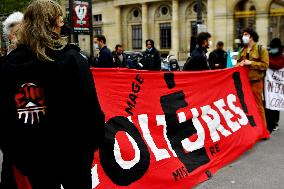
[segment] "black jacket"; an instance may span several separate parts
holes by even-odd
[[[104,46],[104,47],[100,49],[99,55],[95,61],[96,61],[95,63],[95,67],[104,68],[110,68],[114,67],[112,55],[111,50],[106,47],[108,46]]]
[[[60,51],[55,51],[49,50],[48,53],[55,61],[40,61],[33,52],[24,46],[20,46],[7,56],[2,71],[0,83],[0,134],[1,142],[8,146],[10,156],[22,161],[26,160],[30,162],[35,161],[39,156],[44,157],[52,154],[49,150],[57,150],[59,152],[66,148],[71,149],[80,146],[87,146],[93,149],[98,148],[98,145],[103,142],[104,132],[104,115],[101,110],[96,93],[93,78],[86,61],[72,46],[68,46]]]
[[[209,63],[211,68],[214,69],[222,69],[226,68],[227,64],[227,52],[222,49],[216,49],[210,53],[209,56]]]
[[[211,69],[206,57],[207,49],[201,48],[202,47],[198,47],[194,49],[191,55],[189,62],[184,66],[183,70],[190,71],[194,71],[209,70]]]
[[[156,48],[152,47],[154,48],[150,51],[147,50],[143,52],[143,58],[142,60],[143,68],[141,69],[146,70],[161,70],[161,60],[159,51]]]
[[[118,55],[117,55],[116,51],[114,51],[112,52],[114,67],[127,67],[127,58],[125,53],[122,53],[123,59],[123,61],[120,60]]]

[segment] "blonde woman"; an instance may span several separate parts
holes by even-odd
[[[67,44],[65,38],[60,37],[60,30],[64,23],[61,6],[52,0],[34,0],[26,9],[21,27],[18,33],[18,47],[7,56],[7,60],[3,67],[3,73],[0,84],[0,109],[1,117],[0,130],[1,140],[5,148],[8,159],[22,174],[28,177],[33,189],[58,189],[62,184],[65,189],[91,189],[91,169],[94,152],[103,141],[104,133],[104,116],[99,105],[92,75],[85,60],[75,48]]]

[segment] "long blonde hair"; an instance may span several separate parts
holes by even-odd
[[[18,33],[18,44],[23,44],[27,46],[35,53],[40,60],[44,60],[53,61],[46,53],[46,48],[49,48],[53,50],[61,50],[65,47],[67,43],[66,38],[60,36],[60,34],[53,32],[53,28],[56,26],[56,22],[59,17],[63,15],[62,9],[60,5],[54,1],[50,0],[34,0],[29,4],[24,13],[23,21],[20,29]]]

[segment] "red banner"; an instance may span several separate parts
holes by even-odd
[[[207,179],[219,169],[235,159],[251,147],[259,140],[269,136],[259,115],[249,83],[247,76],[247,70],[243,68],[234,68],[218,71],[190,72],[177,72],[173,73],[110,69],[93,70],[94,77],[100,103],[106,116],[106,132],[105,145],[95,156],[93,174],[93,187],[97,189],[114,188],[125,188],[142,189],[149,188],[154,189],[167,188],[188,189]]]
[[[234,160],[247,150],[251,148],[258,140],[269,137],[257,109],[247,76],[247,70],[241,67],[225,70],[197,72],[156,72],[119,69],[92,69],[100,103],[106,117],[106,135],[104,145],[100,150],[95,153],[94,166],[92,170],[93,180],[93,189],[117,188],[143,189],[147,188],[156,189],[164,188],[179,189],[188,189],[209,178],[219,169]]]

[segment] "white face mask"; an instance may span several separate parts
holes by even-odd
[[[99,47],[97,43],[94,43],[94,49],[99,49]]]
[[[279,51],[279,49],[277,48],[271,48],[269,52],[271,54],[277,54]]]
[[[210,39],[209,44],[208,48],[209,46],[209,48],[212,47],[213,43]]]
[[[249,43],[250,36],[247,35],[242,37],[243,44],[245,44],[245,45]]]

